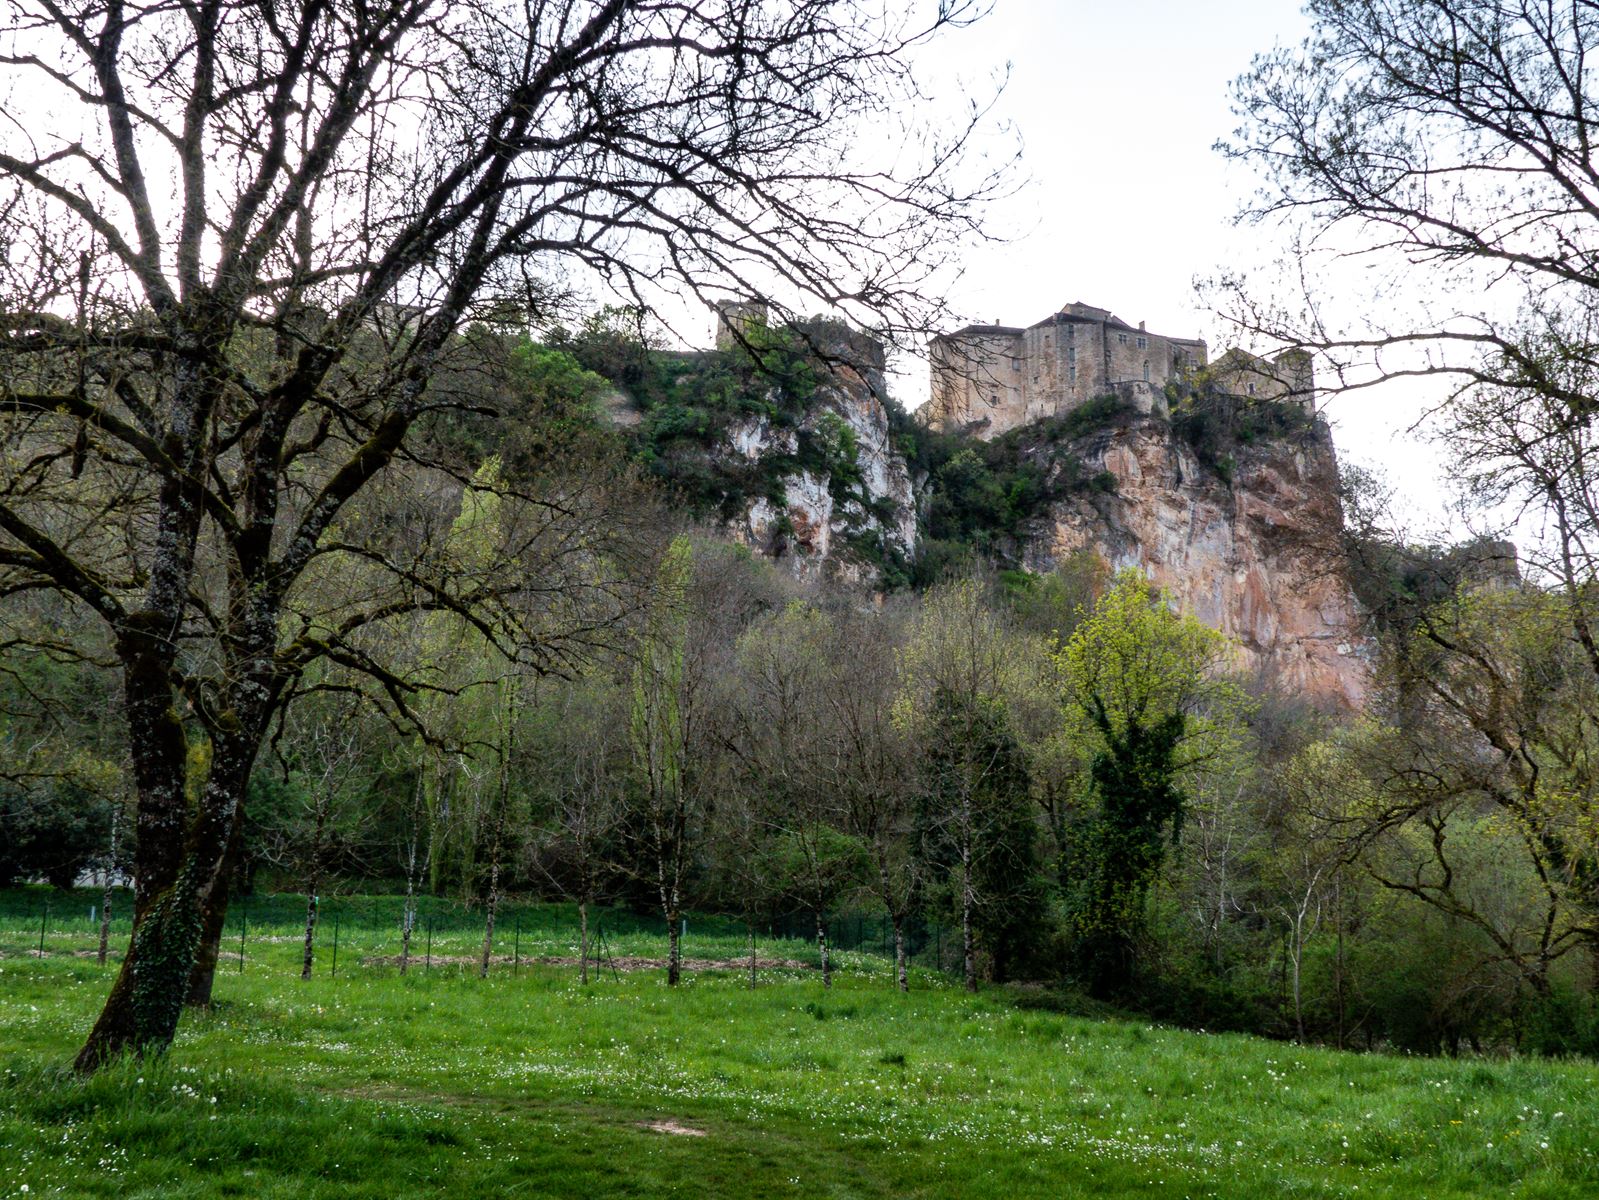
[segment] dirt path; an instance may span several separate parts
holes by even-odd
[[[619,971],[665,970],[667,959],[630,956],[614,956],[608,959],[590,959],[590,965],[599,970],[609,970],[613,965]],[[717,960],[698,958],[684,958],[681,962],[682,969],[692,971],[749,970],[748,958]],[[757,970],[814,970],[815,965],[801,960],[757,957],[756,964]],[[525,964],[577,967],[581,964],[578,956],[525,956],[520,961]],[[481,955],[444,955],[434,954],[430,961],[435,965],[475,966],[481,964]],[[399,955],[365,957],[361,959],[363,965],[399,967]],[[513,965],[513,956],[496,955],[491,958],[491,965]],[[427,956],[412,954],[409,961],[412,966],[423,963]]]

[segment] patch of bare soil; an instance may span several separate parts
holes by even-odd
[[[707,1136],[707,1131],[688,1126],[669,1118],[642,1122],[638,1123],[639,1127],[661,1133],[678,1136],[701,1137]]]
[[[666,970],[667,959],[626,956],[617,956],[607,959],[590,959],[590,967],[608,971],[613,965],[619,971]],[[723,960],[684,958],[681,962],[682,969],[689,971],[748,970],[748,958]],[[756,964],[757,970],[778,969],[814,969],[814,965],[799,960],[757,957]],[[430,960],[434,966],[477,966],[482,962],[479,955],[444,955],[434,954]],[[520,961],[529,964],[576,967],[580,965],[579,956],[526,956]],[[399,967],[399,955],[365,957],[360,961],[365,965]],[[491,965],[513,965],[513,956],[496,955],[491,958]],[[426,956],[412,954],[409,961],[411,966],[426,965]]]
[[[591,964],[607,970],[613,963],[619,971],[664,970],[667,966],[667,959],[624,956],[598,960],[591,958]],[[685,958],[681,960],[681,969],[696,971],[732,970],[748,970],[749,958],[718,960],[699,958]],[[800,960],[756,957],[756,969],[813,969],[813,965]],[[548,965],[580,966],[578,956],[545,956],[533,961]]]

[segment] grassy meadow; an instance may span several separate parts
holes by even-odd
[[[1420,1059],[1343,1053],[1229,1035],[1209,1035],[1049,1012],[1038,994],[993,988],[971,997],[941,975],[917,971],[909,997],[892,990],[887,961],[875,954],[845,952],[831,992],[809,967],[762,968],[753,993],[743,971],[695,970],[672,992],[658,970],[604,971],[584,988],[574,967],[528,961],[577,953],[571,909],[532,905],[503,917],[497,951],[510,955],[519,928],[521,964],[497,962],[487,981],[466,964],[482,938],[469,913],[434,920],[432,969],[419,960],[404,978],[385,960],[398,951],[393,898],[340,900],[339,975],[331,976],[331,919],[325,924],[316,977],[300,981],[297,899],[254,904],[241,973],[235,920],[211,1012],[188,1018],[165,1061],[122,1064],[84,1082],[62,1070],[96,1013],[112,971],[95,963],[86,892],[61,901],[38,957],[40,891],[0,894],[0,1197],[656,1197],[1305,1197],[1593,1197],[1599,1191],[1599,1069],[1584,1063]],[[745,952],[737,925],[691,919],[684,953],[695,959],[732,959]],[[659,958],[665,942],[648,922],[604,914],[612,955]],[[763,959],[814,961],[809,943],[762,939]]]

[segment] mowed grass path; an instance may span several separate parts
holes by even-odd
[[[1233,1036],[1198,1034],[1021,1009],[1000,989],[972,997],[937,976],[917,975],[909,997],[893,992],[883,960],[849,954],[830,993],[812,971],[765,972],[753,993],[740,973],[698,972],[673,992],[657,972],[602,976],[584,989],[571,967],[498,968],[487,982],[455,966],[407,975],[358,961],[378,950],[382,929],[341,948],[339,978],[297,979],[293,929],[282,925],[251,946],[246,972],[220,975],[215,1012],[186,1020],[175,1051],[162,1063],[126,1064],[84,1083],[62,1073],[108,986],[109,972],[56,946],[40,961],[7,934],[0,946],[0,1195],[347,1197],[1033,1197],[1591,1197],[1599,1195],[1599,1071],[1587,1064],[1431,1060],[1343,1054]],[[435,955],[468,955],[474,939],[469,930],[435,937]],[[689,954],[736,953],[731,937],[696,946],[691,926]],[[553,931],[532,952],[568,950]]]

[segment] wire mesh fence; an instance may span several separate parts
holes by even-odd
[[[313,972],[333,975],[359,968],[396,968],[421,971],[481,969],[486,915],[483,903],[421,895],[409,906],[404,896],[355,894],[319,897],[312,907],[303,894],[276,893],[239,896],[230,906],[219,955],[219,971],[303,969],[307,919],[313,918]],[[101,890],[25,886],[0,890],[0,957],[72,957],[98,962],[103,923],[109,966],[119,961],[132,931],[132,892],[114,889],[109,923],[105,923]],[[747,964],[753,932],[757,962],[762,968],[802,969],[821,965],[815,917],[807,912],[776,912],[748,922],[740,916],[694,912],[683,918],[679,948],[689,968],[717,965],[740,969]],[[582,953],[581,919],[576,904],[517,900],[500,905],[488,969],[516,972],[531,964],[575,965]],[[662,915],[597,905],[589,911],[589,960],[604,963],[600,953],[632,969],[665,961],[668,928]],[[827,914],[824,926],[835,963],[845,969],[889,970],[894,959],[894,927],[885,913],[853,909]],[[957,942],[940,923],[911,919],[903,927],[907,957],[919,967],[951,970]]]

